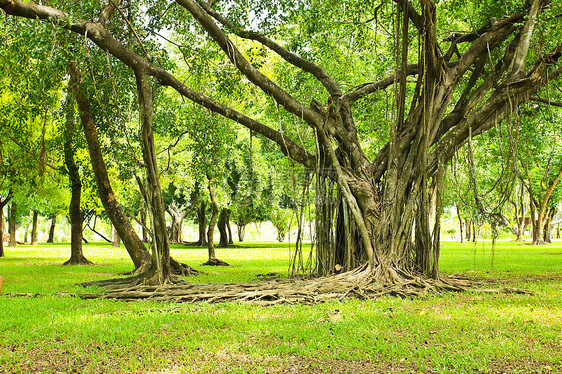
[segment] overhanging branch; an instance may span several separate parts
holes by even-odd
[[[545,99],[535,95],[530,97],[530,100],[547,104],[552,106],[561,107],[562,107],[562,102],[558,101],[554,101],[547,99]]]
[[[343,95],[337,84],[321,67],[293,53],[282,47],[271,39],[260,33],[241,29],[223,16],[211,8],[209,4],[201,0],[197,0],[200,6],[211,16],[239,37],[256,41],[267,47],[275,52],[285,60],[295,66],[313,75],[326,89],[330,95],[335,97]]]
[[[39,5],[18,0],[0,0],[0,7],[8,14],[25,18],[47,20],[62,28],[70,30],[78,34],[86,36],[103,50],[107,51],[135,71],[142,68],[148,74],[157,78],[160,84],[172,87],[181,95],[210,110],[234,121],[276,142],[280,147],[283,153],[297,162],[309,168],[315,168],[315,157],[283,134],[212,99],[194,90],[182,83],[170,73],[164,69],[156,66],[139,55],[127,48],[114,37],[100,24],[87,21],[72,17],[67,13],[51,7]],[[309,115],[312,111],[303,105],[303,116]]]

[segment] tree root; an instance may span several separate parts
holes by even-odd
[[[206,262],[200,265],[203,266],[223,266],[230,267],[231,265],[219,259],[215,258],[214,259],[210,259]]]
[[[201,273],[199,271],[186,264],[178,262],[178,261],[173,258],[170,258],[170,264],[172,268],[172,274],[180,276],[193,276],[198,275]]]
[[[516,293],[531,294],[531,292],[514,288],[490,289],[478,289],[479,283],[471,280],[442,276],[438,279],[431,279],[418,276],[400,276],[400,280],[374,279],[370,270],[363,268],[349,272],[327,277],[301,280],[279,279],[258,282],[222,284],[196,284],[184,281],[180,283],[171,283],[164,285],[135,285],[120,283],[107,283],[103,286],[109,291],[105,293],[85,293],[77,296],[86,299],[116,299],[126,301],[148,300],[153,301],[185,303],[207,302],[211,303],[226,302],[242,302],[260,305],[289,304],[315,304],[333,300],[340,300],[348,298],[373,299],[388,295],[410,298],[441,294],[447,292],[458,292],[467,291],[491,293]]]
[[[80,265],[83,266],[91,266],[95,264],[86,258],[82,256],[83,257],[75,258],[71,258],[62,264],[62,266]]]

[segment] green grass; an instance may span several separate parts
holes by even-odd
[[[39,293],[36,297],[0,297],[0,373],[224,373],[300,372],[305,373],[376,373],[380,372],[435,373],[562,373],[562,242],[537,247],[504,241],[498,243],[495,250],[493,271],[491,267],[491,242],[483,241],[475,245],[444,242],[441,252],[441,271],[448,273],[457,273],[496,280],[509,286],[530,289],[535,295],[498,295],[465,293],[415,299],[385,298],[369,301],[350,300],[316,305],[284,305],[264,307],[235,303],[213,304],[161,304],[147,302],[127,303],[108,300],[89,300],[53,295],[59,292],[83,292],[77,282],[111,277],[132,269],[125,250],[101,244],[85,245],[85,255],[97,265],[90,267],[60,267],[70,254],[67,244],[6,248],[7,257],[0,259],[0,274],[6,277],[2,292]],[[234,266],[230,268],[211,268],[198,266],[207,259],[205,249],[177,246],[172,249],[174,257],[206,272],[203,276],[189,278],[194,282],[227,282],[257,280],[256,274],[272,272],[287,274],[289,252],[286,244],[262,243],[245,243],[237,248],[217,250],[219,257]],[[329,317],[336,310],[341,311],[342,318],[334,321]]]

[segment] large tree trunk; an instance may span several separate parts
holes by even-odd
[[[94,173],[99,195],[106,212],[108,216],[117,230],[134,264],[136,273],[144,273],[152,266],[152,259],[150,254],[138,236],[117,200],[110,183],[102,153],[98,136],[91,111],[89,102],[84,92],[84,89],[80,87],[82,79],[77,62],[73,60],[69,62],[71,80],[70,84],[76,97],[83,129],[88,145],[92,168]]]
[[[73,148],[75,132],[75,108],[71,98],[71,93],[68,91],[66,114],[67,115],[65,132],[64,153],[64,160],[68,173],[69,183],[71,191],[71,198],[69,206],[69,216],[71,227],[71,258],[62,265],[92,265],[92,263],[84,257],[82,244],[83,240],[83,223],[81,209],[81,200],[82,184],[78,168],[74,156],[75,152]]]
[[[153,134],[153,105],[154,95],[150,77],[143,71],[135,71],[135,74],[139,98],[141,125],[142,152],[147,176],[147,199],[152,225],[152,255],[153,263],[148,275],[148,283],[155,284],[165,284],[172,281],[172,267],[170,259],[170,249],[166,227],[165,208],[160,183],[160,175],[158,170],[154,139]]]
[[[35,245],[37,244],[38,230],[38,213],[37,211],[33,211],[32,231],[31,234],[31,245]]]
[[[455,33],[442,42],[437,27],[437,3],[432,0],[424,0],[415,6],[408,1],[396,1],[395,58],[394,74],[378,82],[362,84],[344,94],[340,84],[318,65],[292,53],[264,35],[235,27],[206,3],[193,0],[177,0],[178,5],[186,9],[208,34],[239,72],[292,115],[302,119],[315,131],[318,155],[312,155],[282,133],[217,102],[183,84],[166,70],[126,48],[105,27],[106,17],[100,17],[100,22],[83,21],[68,14],[39,5],[16,0],[0,0],[0,6],[8,13],[30,18],[40,18],[82,34],[135,70],[139,82],[139,71],[154,76],[160,84],[171,87],[192,101],[241,124],[276,142],[283,153],[308,168],[316,169],[317,178],[336,182],[342,196],[329,210],[320,197],[333,198],[335,191],[328,188],[321,189],[317,202],[318,254],[354,253],[350,266],[364,265],[370,280],[392,283],[438,277],[440,233],[440,191],[446,164],[471,137],[479,135],[500,123],[541,88],[562,74],[559,66],[562,49],[560,43],[548,52],[528,54],[539,12],[546,7],[548,1],[530,0],[516,13],[501,19],[494,19],[472,33]],[[252,39],[273,50],[283,59],[302,71],[311,74],[325,89],[324,95],[329,97],[327,109],[314,101],[312,106],[305,105],[258,70],[236,46],[223,29],[235,33],[238,37]],[[371,163],[363,151],[353,116],[353,103],[392,84],[394,89],[392,112],[388,142]],[[333,218],[338,216],[339,204],[343,204],[344,226],[348,228],[347,240],[335,240]],[[408,87],[406,77],[417,74],[416,86]],[[429,215],[434,197],[436,213],[432,220]],[[149,94],[140,89],[142,103]],[[154,226],[154,237],[159,237],[160,228]],[[157,251],[165,250],[165,245],[154,245]],[[142,113],[144,127],[148,114],[147,110]],[[419,41],[417,48],[412,48],[411,41]],[[155,223],[162,217],[154,211]],[[408,65],[409,60],[416,59],[417,65]],[[143,150],[144,157],[150,148],[146,146]],[[350,246],[338,250],[337,245]],[[154,210],[158,202],[150,203]],[[151,169],[155,162],[146,164]],[[445,52],[445,43],[451,43]]]
[[[16,220],[17,210],[17,205],[15,201],[11,204],[8,215],[8,224],[9,238],[9,242],[8,246],[11,247],[15,247],[17,244],[16,232],[17,224]]]

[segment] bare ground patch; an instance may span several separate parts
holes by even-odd
[[[63,348],[50,348],[14,346],[10,347],[0,356],[0,373],[83,373],[100,374],[104,373],[123,374],[127,373],[144,374],[213,373],[301,373],[305,374],[384,373],[440,373],[445,370],[454,371],[453,368],[433,368],[430,364],[408,362],[402,359],[396,362],[325,359],[301,356],[260,356],[222,350],[211,352],[200,349],[173,349],[154,351],[149,350],[123,353],[118,346],[108,350],[102,345],[91,345],[80,353]],[[490,373],[494,374],[509,373],[562,373],[562,364],[556,364],[545,361],[508,361],[498,359],[479,369],[474,370],[466,369],[474,373]]]

